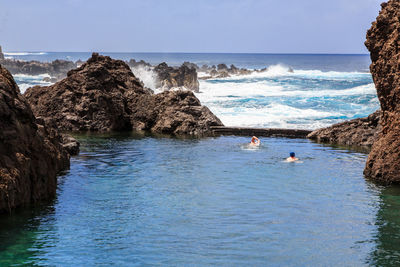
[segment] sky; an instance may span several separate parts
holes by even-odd
[[[367,53],[364,43],[366,32],[378,14],[382,0],[55,0],[0,0],[0,43],[5,51],[45,51],[78,52],[94,51],[103,52],[191,52],[216,53],[220,52],[235,53]]]

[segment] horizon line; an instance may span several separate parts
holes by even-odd
[[[100,53],[127,54],[127,53],[144,54],[249,54],[272,55],[369,55],[369,53],[343,53],[321,52],[141,52],[123,51],[125,52],[117,51],[119,52],[111,51],[94,51],[96,50],[90,51],[55,51],[35,50],[27,51],[29,50],[21,51],[23,50],[15,51],[17,50],[11,51],[3,51],[4,54],[11,53]]]

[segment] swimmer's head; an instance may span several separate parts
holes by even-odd
[[[290,152],[290,157],[295,157],[295,153],[294,152]]]

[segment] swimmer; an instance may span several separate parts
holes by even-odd
[[[295,153],[294,152],[290,152],[290,157],[287,158],[286,161],[291,162],[298,161],[299,159],[295,157]]]
[[[255,136],[253,136],[251,140],[250,145],[255,146],[259,146],[260,144],[260,140]]]

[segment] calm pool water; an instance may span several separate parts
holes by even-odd
[[[80,155],[72,159],[70,171],[60,177],[57,199],[40,207],[20,210],[9,216],[0,216],[0,266],[16,264],[62,266],[245,266],[330,266],[395,265],[400,263],[400,189],[391,187],[379,187],[364,180],[362,173],[366,158],[365,154],[313,143],[303,139],[262,138],[262,148],[249,150],[243,145],[250,140],[244,137],[223,137],[188,140],[129,136],[92,136],[80,138],[82,145]],[[303,163],[287,163],[282,161],[290,151],[295,151]]]

